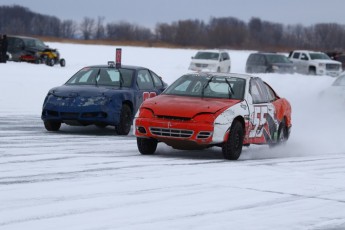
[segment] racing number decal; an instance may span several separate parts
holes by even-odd
[[[267,119],[266,119],[268,112],[268,107],[266,106],[255,106],[254,109],[254,117],[252,117],[252,128],[249,133],[249,137],[251,138],[256,137],[260,137],[263,135],[264,127],[265,123],[266,125]]]
[[[144,101],[149,98],[152,98],[156,96],[156,92],[143,92],[143,101]]]

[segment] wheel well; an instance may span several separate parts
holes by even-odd
[[[309,66],[309,70],[315,70],[316,72],[316,67],[314,66]]]
[[[235,118],[234,121],[239,121],[240,122],[242,126],[244,131],[245,131],[245,125],[244,118],[241,116],[239,116]]]

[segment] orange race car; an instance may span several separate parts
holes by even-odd
[[[201,149],[214,146],[222,147],[224,158],[231,160],[237,160],[240,156],[243,145],[260,144],[276,145],[285,141],[289,138],[291,127],[291,105],[285,98],[280,98],[272,88],[260,78],[248,75],[212,73],[191,73],[181,77],[172,84],[160,95],[144,101],[135,117],[134,124],[134,132],[137,138],[137,145],[140,153],[146,155],[155,153],[158,142],[163,142],[176,149]]]

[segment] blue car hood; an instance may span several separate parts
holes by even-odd
[[[89,85],[80,85],[76,86],[72,85],[65,85],[57,87],[56,87],[50,90],[50,93],[58,97],[72,97],[70,98],[77,97],[90,97],[101,96],[105,96],[109,91],[114,92],[114,90],[119,89],[117,88],[107,87],[103,86]]]

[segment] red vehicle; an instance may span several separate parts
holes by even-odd
[[[160,95],[144,101],[136,115],[134,122],[134,132],[137,138],[137,145],[140,153],[146,155],[155,153],[158,142],[162,142],[176,149],[201,149],[216,146],[221,147],[225,159],[236,160],[240,157],[243,145],[260,144],[276,145],[285,141],[289,138],[291,127],[291,105],[285,98],[280,98],[272,88],[260,78],[248,75],[212,73],[196,73],[182,76],[171,85]]]

